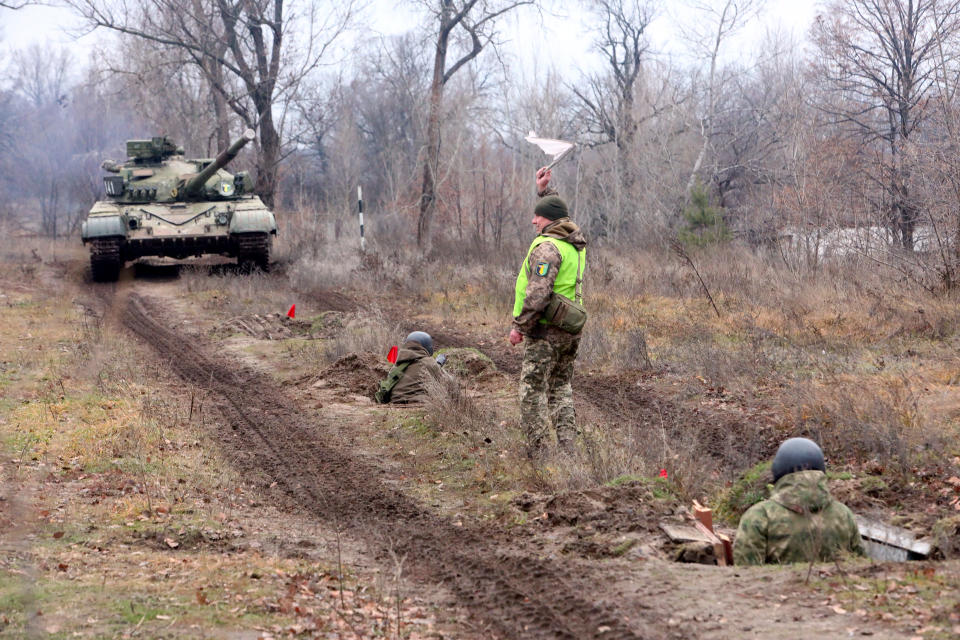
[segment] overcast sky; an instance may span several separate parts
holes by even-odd
[[[562,8],[551,14],[543,14],[543,22],[532,12],[518,12],[513,15],[505,26],[505,35],[510,40],[509,49],[522,66],[529,71],[547,61],[562,72],[580,68],[590,59],[593,36],[590,16],[582,11],[582,3],[573,1],[554,5]],[[0,48],[6,51],[23,48],[35,43],[48,47],[64,46],[70,48],[78,61],[83,61],[97,42],[109,36],[102,30],[76,40],[69,28],[77,25],[68,9],[53,7],[28,7],[17,11],[0,9]],[[727,48],[727,58],[748,54],[760,43],[766,31],[773,29],[792,31],[798,40],[803,39],[815,15],[816,7],[814,0],[767,0],[762,14],[745,27],[742,33]],[[660,14],[649,28],[652,49],[676,57],[686,56],[689,50],[677,37],[677,22],[691,18],[683,13],[681,0],[663,0],[660,4]],[[416,15],[397,8],[398,2],[387,0],[373,0],[372,7],[376,29],[387,34],[400,33],[417,26]]]

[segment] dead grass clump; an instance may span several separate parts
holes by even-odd
[[[578,418],[584,430],[578,449],[571,454],[562,457],[551,482],[554,489],[579,490],[609,483],[623,477],[657,479],[666,474],[665,484],[673,494],[686,500],[696,498],[703,501],[725,484],[735,479],[741,471],[768,457],[777,440],[769,428],[717,416],[700,416],[694,412],[678,411],[676,406],[666,403],[650,411],[636,412],[632,420],[615,423],[606,420],[593,409]]]
[[[296,291],[310,292],[339,287],[364,290],[368,283],[356,276],[363,262],[369,256],[377,255],[376,247],[370,248],[364,255],[355,247],[336,244],[325,244],[322,251],[304,252],[297,256],[291,258],[287,271],[292,286]]]
[[[323,356],[328,363],[334,362],[349,354],[356,353],[383,353],[384,357],[392,344],[396,344],[396,336],[402,333],[398,324],[388,322],[382,312],[378,308],[369,312],[359,313],[349,319],[345,319],[343,328],[336,336],[324,344]]]
[[[277,286],[277,275],[257,271],[239,276],[234,274],[212,275],[206,268],[189,268],[181,270],[181,278],[185,290],[202,303],[207,302],[219,311],[231,316],[254,314],[265,315],[287,309],[290,303],[289,296],[284,287]]]
[[[579,362],[587,366],[598,366],[613,359],[615,351],[613,336],[608,332],[585,327],[580,340],[577,356]]]
[[[960,516],[951,516],[939,520],[933,527],[933,537],[934,543],[933,556],[939,559],[952,559],[960,557]]]
[[[941,451],[946,453],[945,445],[951,435],[940,429],[928,428],[919,404],[919,397],[908,379],[904,378],[883,379],[879,384],[867,385],[863,379],[831,379],[828,384],[809,382],[795,385],[791,393],[795,404],[792,435],[804,435],[819,443],[829,457],[863,462],[876,459],[880,465],[901,475],[906,474],[920,453]]]
[[[469,436],[475,439],[492,441],[491,433],[499,424],[494,410],[477,402],[468,395],[457,379],[451,376],[445,376],[437,379],[430,377],[425,384],[427,393],[424,404],[429,421],[442,430]]]

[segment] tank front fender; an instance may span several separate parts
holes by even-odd
[[[92,217],[83,222],[81,226],[81,235],[83,242],[99,238],[112,237],[126,237],[127,234],[125,221],[119,214],[114,216],[104,216]]]
[[[229,229],[229,234],[254,233],[263,233],[276,234],[277,230],[276,221],[273,213],[268,210],[239,210],[234,212],[230,222]]]

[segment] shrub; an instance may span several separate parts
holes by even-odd
[[[687,225],[678,232],[678,238],[684,245],[701,247],[729,241],[732,237],[729,229],[724,221],[722,208],[712,206],[706,188],[698,182],[691,191],[691,201],[689,206],[683,210],[683,215]]]

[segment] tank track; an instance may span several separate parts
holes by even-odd
[[[237,246],[238,264],[242,271],[248,272],[258,269],[265,272],[269,270],[270,252],[271,244],[269,234],[265,233],[254,233],[237,236]]]
[[[91,250],[90,259],[92,279],[96,282],[113,282],[117,280],[123,263],[120,250],[121,238],[103,238],[91,240]]]

